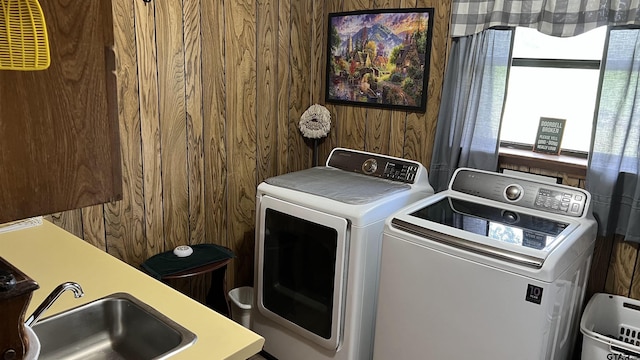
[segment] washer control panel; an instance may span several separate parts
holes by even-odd
[[[382,155],[356,151],[351,151],[347,149],[335,149],[327,161],[327,166],[333,167],[343,170],[404,183],[412,184],[414,183],[422,165],[414,161],[389,157]]]
[[[396,162],[387,162],[384,169],[383,176],[381,177],[402,182],[413,183],[416,176],[418,170],[418,166],[413,164],[402,163]]]
[[[464,193],[500,202],[509,203],[528,208],[541,210],[551,213],[580,217],[584,214],[588,206],[588,193],[582,189],[561,185],[547,183],[501,174],[469,169],[460,169],[456,174],[450,185],[450,189]]]
[[[536,208],[541,208],[546,210],[550,209],[554,212],[577,214],[581,212],[585,205],[586,198],[583,194],[567,191],[545,188],[539,188],[534,204]]]

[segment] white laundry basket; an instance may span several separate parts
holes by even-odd
[[[593,296],[586,307],[581,320],[580,329],[584,336],[582,348],[582,360],[635,360],[640,359],[640,301],[621,296],[600,293]]]
[[[250,316],[253,299],[253,288],[248,286],[241,287],[232,289],[228,294],[231,301],[231,314],[233,320],[247,328],[250,328]]]

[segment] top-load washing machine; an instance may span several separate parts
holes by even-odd
[[[320,360],[324,359],[365,360],[371,359],[380,252],[384,221],[393,212],[415,201],[433,194],[424,166],[414,161],[360,151],[338,148],[331,152],[326,165],[269,178],[257,188],[255,285],[256,289],[251,315],[251,329],[265,338],[264,350],[280,360]]]
[[[469,169],[458,169],[454,174],[448,189],[404,208],[389,217],[384,230],[374,347],[374,359],[475,359],[562,360],[569,359],[577,336],[579,319],[595,241],[597,227],[590,211],[590,194],[581,189],[538,181],[523,177]]]

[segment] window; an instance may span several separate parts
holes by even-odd
[[[589,150],[600,77],[600,65],[608,29],[603,26],[578,36],[563,38],[549,36],[529,28],[516,28],[513,46],[511,66],[509,71],[507,92],[500,134],[501,146],[512,146],[532,149],[540,117],[567,119],[561,146],[563,151],[575,154],[587,154]]]

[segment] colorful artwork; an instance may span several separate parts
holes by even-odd
[[[391,9],[329,14],[327,54],[327,70],[326,101],[332,103],[368,106],[422,112],[426,111],[426,99],[433,20],[433,8],[420,8],[418,9]]]

